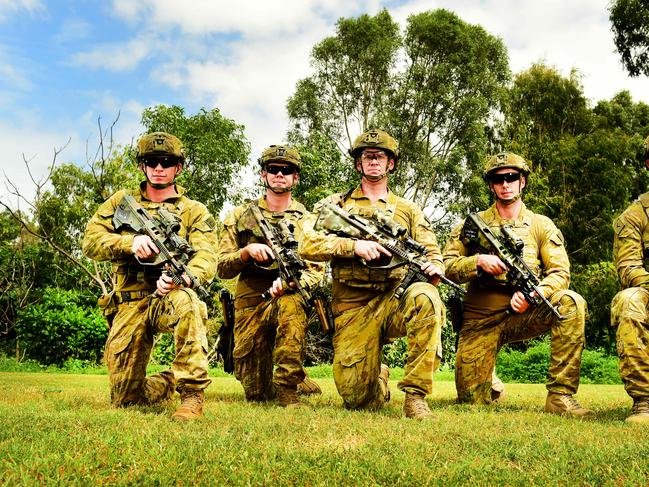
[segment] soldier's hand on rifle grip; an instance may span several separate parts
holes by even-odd
[[[148,235],[136,235],[133,240],[131,248],[133,254],[142,259],[147,259],[152,256],[159,253],[159,250]]]
[[[503,273],[507,271],[507,267],[498,256],[489,254],[477,254],[477,267],[481,269],[485,272],[491,275],[498,275]]]
[[[271,263],[274,259],[273,253],[268,245],[260,243],[251,243],[243,248],[241,254],[241,258],[243,262],[249,262],[251,258],[256,262],[261,263]]]
[[[156,285],[156,292],[159,296],[163,296],[167,294],[171,291],[175,289],[183,286],[178,284],[174,282],[173,278],[167,274],[163,272],[159,279],[157,280]],[[183,274],[183,279],[185,282],[185,287],[191,287],[191,282],[187,276]]]
[[[436,264],[429,262],[425,262],[427,263],[422,264],[421,269],[426,275],[430,277],[430,283],[436,286],[440,283],[441,277],[444,273],[444,270]]]
[[[271,297],[276,298],[284,294],[285,293],[285,289],[281,278],[279,276],[273,283],[269,289],[268,292],[270,293]]]
[[[367,261],[371,261],[380,258],[382,254],[386,256],[391,257],[392,254],[386,249],[382,246],[376,242],[367,240],[356,240],[354,244],[354,251],[357,256]]]
[[[526,300],[524,296],[520,291],[516,291],[512,297],[510,301],[510,305],[513,310],[517,313],[523,313],[527,311],[530,307],[530,303]]]

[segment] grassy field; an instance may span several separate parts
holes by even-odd
[[[172,423],[168,418],[177,402],[164,408],[133,408],[118,410],[110,408],[106,375],[2,372],[0,376],[0,484],[5,485],[198,485],[315,485],[538,484],[588,484],[645,485],[649,483],[649,428],[624,424],[631,402],[619,385],[583,385],[577,398],[597,412],[595,420],[581,422],[541,413],[546,393],[543,385],[508,384],[505,404],[489,408],[454,404],[454,383],[440,380],[428,401],[438,417],[435,422],[416,422],[401,418],[402,395],[392,381],[393,398],[387,409],[374,413],[344,411],[331,379],[318,379],[325,393],[308,399],[313,410],[288,411],[273,405],[247,405],[238,384],[232,377],[216,377],[207,392],[206,419],[189,424]]]

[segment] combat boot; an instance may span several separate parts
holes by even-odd
[[[277,400],[280,406],[288,408],[306,408],[309,406],[299,399],[296,386],[277,386]]]
[[[564,416],[568,416],[582,418],[586,418],[593,415],[593,411],[582,407],[572,395],[552,392],[549,392],[546,401],[545,408],[545,412]]]
[[[409,418],[419,420],[428,420],[435,419],[435,417],[431,411],[424,397],[420,395],[411,393],[406,393],[406,394],[403,406],[403,412],[406,418]]]
[[[197,390],[195,391],[181,392],[181,404],[171,417],[174,421],[184,421],[197,419],[203,416],[204,392],[203,390]]]
[[[307,376],[305,376],[304,380],[298,384],[297,389],[297,393],[300,395],[314,395],[322,393],[321,389],[317,382]]]
[[[391,395],[389,387],[389,368],[386,364],[381,364],[380,368],[379,379],[381,383],[381,388],[384,394],[384,402],[386,403],[390,401]]]
[[[634,403],[632,409],[631,415],[624,420],[629,423],[649,423],[649,397],[644,397],[642,398],[634,398]]]

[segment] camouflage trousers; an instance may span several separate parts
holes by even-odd
[[[459,401],[481,404],[492,403],[492,384],[497,353],[504,344],[530,339],[542,335],[549,330],[551,334],[551,355],[546,386],[549,391],[565,394],[575,394],[578,388],[582,353],[585,342],[585,324],[587,309],[586,301],[578,294],[569,290],[562,290],[548,298],[553,305],[557,306],[563,318],[559,320],[546,306],[540,305],[529,309],[525,313],[519,314],[509,311],[498,313],[485,319],[475,320],[465,320],[460,333],[456,361],[455,381]]]
[[[295,386],[304,380],[305,372],[303,367],[304,347],[307,325],[307,321],[304,301],[298,294],[290,293],[270,300],[264,301],[255,306],[237,309],[235,315],[234,340],[235,346],[233,351],[235,375],[243,387],[246,399],[250,401],[267,401],[275,398],[275,386]]]
[[[626,289],[616,294],[611,305],[611,324],[617,327],[617,350],[620,360],[620,373],[627,393],[633,398],[644,398],[649,397],[649,324],[648,319],[649,291],[642,288],[635,287]]]
[[[398,388],[404,392],[425,395],[432,393],[433,373],[441,359],[441,330],[445,320],[445,310],[436,288],[431,284],[420,282],[408,287],[401,299],[394,298],[394,289],[390,289],[361,306],[347,310],[335,318],[333,373],[336,386],[346,408],[355,409],[377,409],[382,407],[385,401],[385,393],[379,380],[382,346],[406,335],[408,342],[407,354],[403,378],[398,384]]]
[[[105,360],[108,367],[112,404],[119,407],[134,404],[151,404],[170,398],[176,389],[180,392],[206,389],[211,381],[208,377],[207,342],[206,330],[204,322],[207,316],[206,305],[199,299],[194,291],[189,289],[175,289],[163,298],[149,298],[148,306],[140,305],[141,301],[130,301],[119,304],[117,313],[113,319],[105,350]],[[150,358],[155,333],[174,333],[175,357],[170,369],[146,378],[146,368]]]

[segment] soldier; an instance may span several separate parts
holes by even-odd
[[[649,352],[646,345],[649,341],[648,315],[649,310],[649,193],[644,193],[614,221],[614,259],[623,290],[616,294],[611,305],[611,324],[617,327],[617,349],[620,359],[620,373],[627,392],[633,400],[632,414],[625,421],[633,423],[649,422]],[[645,164],[649,169],[649,136],[645,141]]]
[[[456,385],[459,401],[486,404],[499,399],[503,391],[502,384],[494,384],[492,379],[497,353],[504,344],[529,339],[551,331],[551,359],[546,386],[548,390],[545,412],[580,417],[589,415],[593,412],[581,407],[573,395],[577,392],[582,354],[585,338],[586,303],[580,295],[567,289],[570,277],[568,260],[562,235],[549,218],[529,211],[521,200],[522,192],[529,180],[530,169],[523,158],[513,153],[504,152],[491,157],[485,167],[483,176],[496,200],[495,204],[478,214],[495,235],[500,235],[502,225],[507,225],[524,242],[523,259],[533,272],[541,278],[539,289],[553,306],[557,306],[562,318],[558,319],[547,305],[530,306],[523,294],[508,283],[506,275],[507,267],[498,256],[480,253],[476,248],[477,243],[467,230],[466,222],[453,230],[446,244],[444,256],[448,277],[458,283],[469,283],[463,307],[463,319],[456,358]]]
[[[309,393],[320,393],[317,383],[306,379],[303,365],[304,345],[307,328],[306,303],[299,293],[291,292],[290,284],[282,281],[271,250],[265,241],[249,209],[254,205],[260,209],[263,216],[272,226],[283,221],[293,226],[295,240],[302,239],[302,224],[307,211],[303,205],[292,198],[291,190],[298,182],[302,164],[298,151],[284,145],[273,145],[264,150],[258,161],[261,168],[261,178],[266,189],[264,196],[234,209],[225,219],[219,247],[218,276],[225,279],[238,277],[235,300],[234,352],[234,374],[242,384],[247,401],[268,401],[276,398],[282,407],[302,407],[307,405],[298,398],[298,384]],[[300,278],[300,284],[308,291],[316,288],[323,276],[323,265],[307,262],[307,269]],[[261,295],[268,291],[272,299],[265,299]]]
[[[389,369],[380,363],[382,346],[402,336],[408,336],[408,348],[403,380],[397,386],[406,394],[403,409],[407,418],[429,419],[433,416],[424,397],[432,391],[433,372],[441,357],[441,330],[444,320],[444,308],[435,285],[443,273],[442,257],[433,232],[421,209],[411,202],[395,195],[388,187],[388,174],[396,169],[399,153],[397,143],[386,131],[372,129],[356,138],[349,152],[361,177],[360,186],[347,192],[331,195],[316,204],[316,212],[326,203],[340,206],[347,212],[371,218],[379,208],[387,217],[407,229],[409,236],[425,246],[428,261],[421,269],[430,277],[431,283],[419,282],[411,284],[399,300],[393,295],[404,275],[404,269],[373,269],[363,264],[390,255],[387,249],[373,241],[344,238],[331,233],[314,230],[315,220],[305,225],[305,238],[299,252],[306,258],[322,261],[331,259],[333,283],[333,310],[335,321],[333,372],[336,385],[347,409],[379,409],[391,398],[388,386]]]
[[[143,266],[134,258],[149,259],[159,252],[149,236],[135,234],[129,230],[116,231],[113,220],[116,208],[125,195],[130,195],[154,217],[162,207],[178,217],[180,225],[179,235],[187,240],[195,251],[187,266],[202,285],[212,281],[216,268],[216,244],[215,221],[204,205],[185,196],[183,188],[175,184],[175,178],[182,171],[185,160],[183,144],[177,137],[163,132],[156,132],[142,136],[137,145],[137,162],[145,177],[138,190],[119,190],[99,207],[87,225],[83,243],[83,254],[96,261],[112,261],[114,290],[109,296],[101,296],[100,303],[111,326],[105,350],[105,357],[108,366],[112,404],[117,407],[135,404],[153,405],[170,399],[176,389],[181,395],[181,405],[171,417],[175,420],[191,420],[202,416],[205,388],[209,386],[206,329],[207,308],[191,287],[177,284],[158,267]],[[160,332],[173,333],[176,354],[170,370],[146,377],[146,367],[150,357],[154,334]]]

